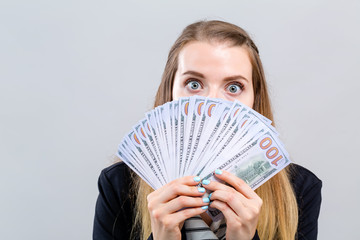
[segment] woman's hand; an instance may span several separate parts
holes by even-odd
[[[201,187],[197,187],[200,181],[200,177],[194,177],[189,176],[177,179],[167,184],[148,195],[147,199],[148,203],[148,208],[151,219],[151,226],[154,240],[158,240],[181,239],[181,229],[185,220],[196,215],[198,215],[206,211],[208,203],[208,197],[204,201],[201,197],[205,194],[205,189]]]
[[[252,239],[256,231],[256,228],[262,204],[262,199],[241,179],[226,171],[215,170],[215,176],[224,181],[231,186],[224,185],[226,184],[213,181],[203,180],[202,184],[207,190],[213,191],[210,197],[211,202],[210,207],[220,210],[223,214],[226,220],[226,239],[228,240],[237,239],[235,240],[244,239],[248,240]]]

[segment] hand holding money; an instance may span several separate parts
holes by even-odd
[[[148,195],[147,199],[148,203],[148,208],[151,220],[152,232],[155,239],[181,239],[181,229],[185,220],[189,218],[200,214],[206,211],[209,201],[202,198],[205,192],[204,187],[197,187],[200,181],[199,177],[186,176],[172,181]]]
[[[215,175],[217,178],[228,185],[215,181],[204,180],[202,185],[208,190],[212,192],[209,197],[211,202],[210,207],[221,211],[226,219],[226,239],[252,239],[255,233],[258,220],[262,204],[261,198],[241,179],[226,171],[216,170]]]
[[[289,157],[270,120],[238,101],[231,102],[220,99],[207,98],[198,96],[192,96],[173,101],[160,106],[145,114],[145,118],[140,121],[124,138],[120,144],[117,154],[126,164],[154,189],[160,189],[155,195],[162,193],[160,188],[176,179],[186,176],[198,176],[202,179],[207,179],[211,181],[217,181],[213,174],[215,169],[225,170],[242,179],[253,191],[290,163]],[[214,221],[221,217],[220,211],[209,207],[208,213]],[[159,203],[163,204],[167,201],[158,199]]]

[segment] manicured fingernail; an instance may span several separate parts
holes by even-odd
[[[202,206],[201,208],[204,210],[208,209],[208,206]]]
[[[207,197],[210,199],[212,194],[211,192],[210,195]]]
[[[207,197],[206,197],[202,199],[204,203],[209,203],[210,201],[211,200]]]
[[[222,174],[222,171],[220,169],[216,169],[215,172],[215,174],[220,175]]]
[[[192,179],[196,182],[200,182],[200,180],[201,180],[199,176],[196,176]]]
[[[205,192],[205,188],[201,187],[198,187],[198,191],[201,193],[204,193]]]
[[[210,180],[204,179],[202,182],[202,184],[207,185],[210,183]]]

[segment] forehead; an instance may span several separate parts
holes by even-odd
[[[247,48],[240,46],[233,46],[226,43],[194,41],[185,45],[179,54],[178,61],[178,71],[187,71],[191,70],[195,71],[199,71],[203,73],[210,73],[214,74],[214,72],[218,73],[219,71],[223,74],[235,75],[240,74],[246,75],[251,77],[252,69],[249,53]]]

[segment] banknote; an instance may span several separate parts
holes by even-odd
[[[278,131],[272,126],[271,120],[238,101],[231,102],[220,99],[197,96],[181,98],[168,102],[149,111],[124,137],[119,145],[117,154],[128,166],[154,189],[160,188],[165,184],[177,178],[189,175],[195,175],[217,181],[213,174],[214,169],[221,169],[229,171],[245,181],[252,189],[256,189],[289,164],[291,161],[283,143],[280,139]],[[219,219],[222,215],[218,210],[209,208],[208,214],[214,219]]]
[[[289,159],[281,149],[278,141],[272,134],[272,132],[268,131],[257,138],[251,139],[253,140],[239,150],[237,154],[230,158],[219,166],[218,169],[228,171],[232,173],[243,180],[254,190],[260,186],[290,163]],[[208,212],[212,219],[216,221],[223,217],[219,210],[210,208]],[[203,178],[215,181],[217,180],[211,171]]]

